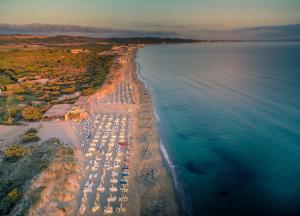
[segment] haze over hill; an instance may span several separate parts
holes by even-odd
[[[48,35],[52,36],[59,35],[66,35],[83,36],[107,38],[114,37],[179,37],[195,39],[233,40],[300,40],[300,24],[283,25],[273,26],[264,26],[248,28],[239,28],[227,30],[219,28],[204,28],[192,29],[182,26],[181,28],[174,31],[164,30],[161,29],[156,31],[152,30],[131,30],[112,28],[103,28],[90,26],[68,25],[44,24],[35,23],[35,24],[16,25],[6,24],[0,24],[0,34],[21,34],[44,35]],[[168,25],[163,28],[168,30]],[[163,24],[159,27],[162,28]]]
[[[177,37],[190,39],[231,40],[289,40],[300,39],[300,0],[255,0],[249,1],[227,0],[218,1],[200,0],[154,0],[150,1],[130,0],[116,0],[112,1],[102,0],[63,0],[40,1],[34,0],[0,0],[0,34],[30,34],[55,35],[59,34],[70,35],[80,35],[96,37]]]

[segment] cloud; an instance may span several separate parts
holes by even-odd
[[[132,30],[120,29],[106,28],[92,27],[88,26],[68,25],[63,25],[41,24],[14,25],[8,24],[0,24],[0,34],[23,34],[44,35],[48,35],[52,36],[57,35],[74,35],[79,36],[102,37],[174,37],[178,36],[176,32],[162,31],[152,31]]]

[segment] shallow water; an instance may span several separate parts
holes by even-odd
[[[185,192],[186,200],[191,199],[193,207],[193,215],[300,215],[300,43],[292,42],[255,43],[184,44],[176,45],[153,45],[139,50],[137,56],[137,62],[140,74],[146,82],[153,96],[155,108],[160,120],[159,124],[162,140],[175,167],[176,174]]]

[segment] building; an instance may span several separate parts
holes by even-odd
[[[87,118],[87,113],[85,112],[79,107],[75,105],[71,104],[58,104],[53,106],[42,116],[43,118],[43,120],[72,120],[79,121],[83,119]]]
[[[87,118],[88,116],[87,112],[85,112],[80,108],[76,106],[75,106],[66,114],[65,119],[66,120],[70,120],[79,121]]]
[[[85,49],[72,49],[71,52],[73,54],[85,53],[89,52],[89,50]]]
[[[68,113],[72,110],[73,106],[73,104],[56,104],[58,105],[53,105],[49,110],[44,113],[42,117],[44,121],[45,120],[66,120],[67,118]]]

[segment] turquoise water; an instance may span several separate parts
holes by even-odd
[[[145,81],[153,96],[155,109],[159,119],[159,126],[163,143],[173,164],[179,186],[184,189],[184,198],[186,210],[195,215],[300,215],[300,43],[292,42],[281,43],[272,42],[264,43],[255,43],[184,44],[176,45],[160,45],[148,46],[138,51],[137,60],[139,74]]]

